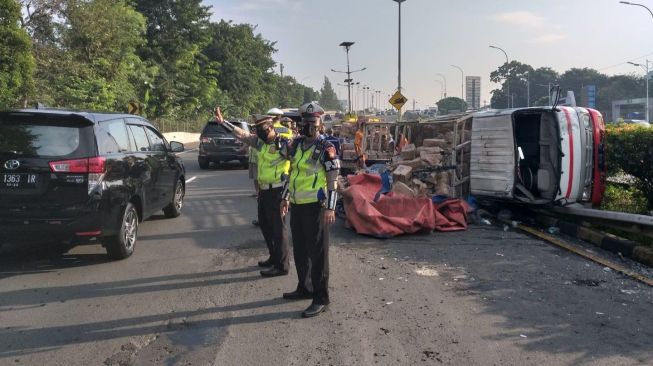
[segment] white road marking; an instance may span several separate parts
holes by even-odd
[[[198,178],[195,176],[187,180],[186,181],[187,184],[195,180],[196,179]]]

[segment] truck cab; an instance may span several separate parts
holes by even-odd
[[[470,182],[471,194],[478,196],[500,199],[516,200],[530,204],[543,204],[556,203],[562,205],[574,203],[600,204],[605,185],[605,174],[604,127],[602,115],[596,110],[576,107],[560,106],[555,108],[547,107],[482,111],[473,115]]]

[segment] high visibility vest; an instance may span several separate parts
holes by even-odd
[[[292,159],[292,170],[289,184],[290,202],[294,204],[301,204],[314,203],[320,201],[318,194],[321,188],[324,194],[327,190],[326,171],[322,163],[317,159],[312,159],[316,148],[316,143],[304,152],[302,144],[298,146]]]
[[[275,130],[276,133],[282,137],[288,139],[292,139],[293,135],[292,131],[288,128],[282,125],[280,122],[276,122],[273,126]]]
[[[257,147],[257,160],[258,177],[257,179],[260,184],[276,184],[281,183],[283,175],[288,175],[290,168],[290,161],[283,157],[277,148],[275,143],[270,144],[266,143],[259,139]]]

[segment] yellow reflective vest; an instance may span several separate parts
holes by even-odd
[[[277,146],[276,142],[270,143],[265,143],[259,138],[257,148],[257,159],[258,177],[257,179],[260,184],[277,184],[282,182],[282,178],[284,175],[288,176],[291,162],[282,156]]]
[[[319,158],[314,159],[314,155],[317,145],[313,144],[308,150],[303,150],[303,143],[300,143],[291,159],[291,174],[288,188],[290,193],[290,202],[294,204],[305,204],[319,202],[318,192],[322,189],[323,193],[327,192],[327,183],[325,167]]]
[[[284,126],[279,122],[275,122],[273,126],[275,130],[276,133],[282,137],[290,140],[293,138],[293,134],[291,130],[288,128]]]

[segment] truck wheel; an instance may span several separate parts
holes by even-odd
[[[174,218],[180,216],[184,198],[185,194],[185,189],[184,184],[181,178],[177,182],[174,189],[174,193],[172,201],[163,209],[164,214],[166,218]]]
[[[204,170],[209,168],[210,162],[206,160],[198,160],[199,165],[200,169]]]
[[[110,259],[124,259],[132,255],[137,239],[137,233],[139,222],[138,212],[132,203],[128,203],[125,209],[121,223],[121,227],[117,235],[104,238],[105,248]]]

